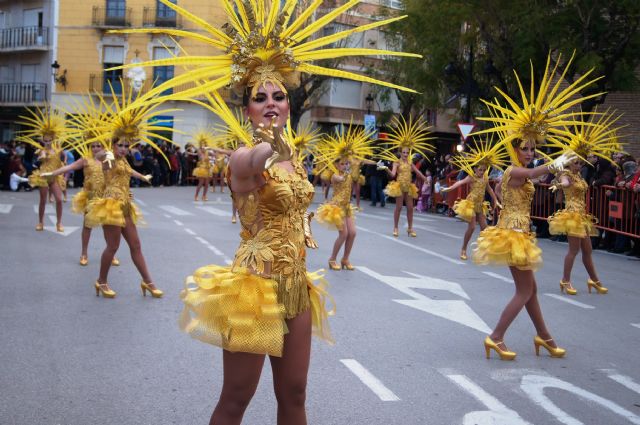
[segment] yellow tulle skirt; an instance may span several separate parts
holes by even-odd
[[[593,236],[598,236],[598,232],[595,226],[597,223],[597,219],[593,216],[587,213],[564,210],[558,211],[548,218],[549,228],[549,232],[554,235],[565,235],[582,238]]]
[[[96,227],[104,225],[112,225],[121,227],[125,227],[127,217],[130,217],[134,224],[144,224],[142,217],[137,206],[131,201],[122,201],[111,198],[97,198],[90,200],[87,206],[87,212],[85,218],[85,223],[87,227]]]
[[[179,327],[194,338],[232,352],[242,352],[275,356],[282,356],[284,336],[288,331],[285,320],[286,313],[285,306],[278,299],[278,283],[274,280],[261,277],[251,273],[247,269],[224,267],[216,265],[209,265],[198,269],[186,279],[185,289],[181,291],[180,296],[184,304],[184,308],[179,320]],[[308,274],[308,287],[310,299],[313,331],[315,335],[332,342],[327,322],[328,316],[334,312],[328,312],[325,307],[326,291],[326,283],[320,274]],[[323,280],[320,284],[314,285],[313,280]]]
[[[362,186],[365,185],[366,181],[366,179],[364,175],[359,175],[358,179],[357,180],[358,185]]]
[[[488,202],[484,201],[480,205],[476,205],[470,200],[466,199],[456,200],[452,208],[459,218],[469,223],[474,216],[479,213],[486,216],[489,211],[490,205]]]
[[[321,180],[328,182],[330,182],[333,174],[332,170],[326,169],[320,173],[320,176]]]
[[[82,190],[72,197],[72,206],[71,211],[77,214],[85,214],[87,210],[89,200],[87,191]]]
[[[401,197],[404,193],[408,193],[411,198],[418,199],[418,191],[416,186],[412,183],[406,184],[404,185],[396,180],[387,184],[384,190],[385,195],[396,198],[397,197]]]
[[[196,167],[193,171],[193,176],[199,178],[208,178],[212,177],[213,173],[211,169],[210,168],[200,167]]]
[[[315,216],[316,220],[321,224],[333,230],[342,230],[345,217],[353,217],[353,210],[350,204],[345,208],[339,206],[331,203],[326,203],[319,206]]]
[[[473,261],[478,264],[485,265],[501,265],[514,266],[522,270],[536,270],[542,263],[542,251],[537,245],[535,235],[528,232],[523,232],[512,229],[506,229],[493,226],[489,226],[479,234],[477,245],[473,252]]]
[[[222,166],[215,164],[213,167],[213,171],[212,171],[214,175],[217,174],[221,173],[226,174],[226,165]]]
[[[66,183],[62,175],[56,176],[42,177],[40,176],[41,170],[35,170],[28,178],[30,187],[47,187],[55,181],[63,190],[66,186]]]

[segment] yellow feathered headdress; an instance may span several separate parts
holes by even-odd
[[[215,113],[223,119],[223,124],[215,124],[214,128],[217,134],[215,139],[217,147],[231,150],[235,150],[242,145],[249,146],[253,146],[253,140],[252,136],[253,130],[250,122],[238,107],[232,112],[222,98],[218,95],[217,97],[210,96],[209,101],[216,105],[213,109],[219,112]]]
[[[92,95],[84,96],[78,101],[74,101],[71,107],[68,111],[68,122],[70,129],[71,138],[73,139],[73,148],[84,158],[92,158],[92,153],[90,144],[97,142],[101,144],[106,149],[110,149],[110,134],[104,130],[109,124],[111,118],[112,110],[110,106],[105,102],[103,95],[99,93],[95,93],[99,101],[97,104]]]
[[[23,120],[17,123],[27,128],[21,132],[17,140],[28,143],[39,149],[43,148],[41,141],[46,136],[51,137],[57,148],[63,148],[62,144],[67,144],[68,131],[65,118],[62,111],[53,110],[50,104],[43,107],[39,107],[34,109],[26,109],[30,116],[19,116]]]
[[[400,160],[396,153],[397,151],[405,148],[409,148],[409,158],[416,152],[428,160],[428,155],[435,152],[433,144],[429,141],[435,138],[430,136],[429,127],[422,117],[415,120],[411,116],[408,121],[401,115],[399,116],[394,116],[391,123],[392,130],[385,144],[388,147],[382,151],[379,156],[384,159],[394,162]]]
[[[297,157],[298,161],[301,161],[310,154],[316,156],[316,145],[321,140],[320,129],[313,126],[311,122],[308,122],[304,125],[299,125],[297,131],[292,130],[291,125],[287,125],[285,129],[285,136],[291,145],[294,146],[297,153]]]
[[[202,128],[195,131],[192,135],[192,139],[199,148],[206,147],[216,147],[216,137],[213,130],[209,128]]]
[[[570,137],[570,133],[566,127],[581,124],[582,112],[571,111],[578,105],[586,100],[603,94],[598,92],[581,98],[579,92],[601,78],[587,80],[593,70],[588,71],[565,88],[561,89],[566,74],[573,60],[573,54],[554,85],[554,79],[558,70],[561,54],[554,67],[550,67],[551,57],[548,56],[544,74],[536,94],[533,64],[531,62],[531,80],[529,94],[526,93],[520,81],[518,74],[514,71],[521,97],[522,106],[506,93],[495,87],[507,105],[503,106],[496,100],[492,102],[482,100],[490,109],[490,117],[481,117],[477,119],[495,124],[492,128],[476,132],[473,135],[496,133],[503,135],[501,142],[505,144],[514,163],[519,163],[514,149],[514,143],[522,144],[531,141],[535,143],[559,143],[562,137]]]
[[[505,149],[503,144],[493,142],[493,138],[486,140],[475,138],[473,144],[468,151],[462,153],[451,160],[453,164],[470,175],[474,175],[474,168],[479,165],[484,165],[486,168],[486,173],[488,173],[491,167],[502,169],[508,167],[509,155]]]
[[[335,135],[326,135],[324,139],[317,144],[316,151],[315,162],[324,165],[321,171],[327,168],[331,169],[333,172],[337,172],[334,163],[339,160],[343,159],[356,160],[362,160],[366,159],[374,154],[373,141],[373,132],[368,131],[361,127],[353,125],[352,120],[348,127],[337,128]]]
[[[349,0],[320,17],[320,9],[325,0],[313,0],[309,3],[298,0],[221,0],[228,22],[219,29],[181,7],[167,0],[159,1],[196,26],[197,31],[151,28],[113,31],[119,33],[161,33],[177,38],[185,38],[220,50],[225,53],[213,56],[183,56],[124,65],[115,69],[122,69],[141,66],[173,66],[190,67],[187,71],[149,91],[146,96],[151,97],[186,83],[207,80],[205,84],[164,96],[163,99],[183,99],[198,96],[228,86],[235,85],[252,88],[252,96],[262,85],[271,82],[286,92],[285,86],[297,84],[296,73],[305,73],[360,81],[412,92],[413,90],[356,73],[315,65],[316,61],[343,57],[387,55],[398,56],[421,57],[415,54],[375,49],[334,47],[336,43],[352,35],[383,26],[407,17],[401,16],[375,22],[325,36],[311,38],[317,33],[340,16],[352,10],[362,0]]]

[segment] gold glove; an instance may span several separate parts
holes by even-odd
[[[305,240],[305,244],[308,248],[313,249],[317,249],[318,245],[313,236],[311,230],[311,226],[310,224],[314,214],[313,212],[309,213],[305,211],[303,219],[303,231]]]
[[[558,182],[555,182],[549,186],[550,191],[553,193],[555,193],[561,186],[562,185]]]
[[[269,143],[273,149],[273,153],[270,158],[269,157],[265,163],[265,169],[271,168],[275,163],[290,160],[292,156],[292,149],[288,142],[282,138],[282,130],[275,123],[276,118],[274,117],[271,122],[268,128],[267,128],[261,123],[254,133],[254,138],[257,137],[263,142]]]

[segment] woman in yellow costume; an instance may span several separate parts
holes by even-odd
[[[493,190],[489,184],[488,174],[491,167],[503,168],[506,164],[505,160],[506,152],[497,146],[491,147],[488,142],[479,141],[468,153],[460,155],[452,160],[459,168],[467,173],[466,177],[456,182],[451,186],[441,191],[448,192],[468,183],[471,187],[466,199],[456,201],[453,208],[458,217],[467,222],[468,226],[464,235],[462,248],[460,254],[460,259],[467,260],[467,246],[478,222],[482,231],[487,227],[486,216],[489,210],[489,203],[484,201],[487,191],[493,202],[493,208],[501,207]]]
[[[330,201],[321,205],[317,211],[317,221],[339,231],[328,263],[331,270],[338,270],[342,269],[355,270],[349,259],[356,235],[356,229],[351,198],[353,181],[352,180],[353,173],[348,167],[355,162],[363,161],[365,157],[373,154],[371,134],[350,125],[347,129],[334,136],[328,136],[318,147],[318,158],[320,162],[332,164],[333,173],[331,179],[333,190],[333,195]],[[344,252],[339,266],[336,261],[339,252],[344,244]]]
[[[312,63],[318,60],[345,56],[403,54],[371,49],[335,49],[332,44],[352,34],[380,26],[400,18],[388,19],[323,37],[309,38],[360,2],[352,1],[323,15],[318,10],[325,2],[316,0],[310,3],[288,0],[222,1],[229,21],[223,32],[166,0],[159,0],[205,31],[191,33],[179,30],[162,30],[168,34],[203,41],[220,48],[225,53],[211,57],[181,57],[152,61],[142,65],[186,65],[189,70],[150,91],[151,95],[194,79],[204,81],[193,88],[169,95],[163,99],[206,96],[209,108],[229,124],[233,116],[215,90],[231,84],[246,89],[246,113],[255,131],[255,146],[239,148],[231,156],[227,173],[228,182],[239,212],[242,239],[232,267],[207,266],[196,271],[182,295],[186,309],[183,326],[195,337],[223,347],[224,381],[221,394],[210,423],[217,425],[239,424],[258,384],[266,354],[270,356],[280,425],[302,425],[307,423],[305,405],[307,374],[309,365],[312,327],[328,336],[322,320],[324,310],[318,288],[306,270],[305,231],[305,213],[314,193],[302,165],[296,161],[290,145],[283,139],[282,130],[290,113],[286,87],[298,85],[297,72],[344,78],[373,83],[384,83],[366,76],[320,66]],[[141,29],[132,32],[156,31]]]
[[[220,185],[220,193],[224,193],[225,180],[227,165],[228,156],[225,154],[220,152],[216,152],[214,159],[213,172],[213,182],[212,191],[215,192],[216,183]]]
[[[210,160],[208,147],[213,143],[213,137],[207,130],[201,130],[194,135],[194,138],[197,142],[198,146],[198,150],[197,154],[198,158],[197,164],[193,171],[193,176],[198,179],[194,200],[198,202],[198,195],[201,188],[203,189],[202,201],[207,201],[207,194],[209,186],[209,183],[213,175],[213,168]]]
[[[55,199],[56,221],[56,231],[65,232],[61,221],[63,209],[62,202],[62,188],[64,184],[64,176],[42,176],[43,173],[48,173],[63,166],[64,149],[68,143],[66,139],[67,128],[64,117],[53,111],[49,105],[43,108],[38,108],[34,111],[28,108],[29,116],[20,116],[24,121],[18,123],[28,128],[19,136],[18,140],[30,144],[36,148],[36,153],[40,166],[29,178],[29,184],[39,189],[38,223],[35,231],[42,231],[44,227],[44,216],[47,199],[52,193]]]
[[[496,88],[510,107],[501,106],[498,102],[485,102],[493,111],[492,116],[478,119],[494,123],[494,127],[476,134],[497,133],[501,138],[500,144],[509,152],[511,164],[504,173],[501,186],[503,207],[497,225],[488,227],[480,233],[472,259],[479,264],[508,265],[515,284],[515,294],[503,311],[493,332],[484,339],[484,347],[488,358],[492,349],[504,360],[514,360],[516,353],[508,349],[504,342],[504,334],[524,306],[537,331],[533,341],[537,356],[540,347],[544,347],[552,357],[563,357],[567,351],[557,346],[546,326],[537,296],[537,285],[534,272],[542,263],[542,253],[531,230],[530,210],[534,191],[532,179],[550,173],[557,174],[575,158],[575,154],[568,151],[549,163],[533,168],[526,168],[533,159],[537,143],[550,143],[566,133],[564,126],[578,124],[581,114],[569,111],[572,107],[591,96],[569,101],[591,82],[584,82],[590,73],[586,73],[566,88],[559,89],[564,80],[564,75],[571,64],[570,60],[560,78],[554,78],[558,65],[550,69],[549,58],[537,93],[532,78],[529,98],[521,85],[520,89],[523,105],[519,105],[500,89]]]
[[[589,123],[576,126],[571,136],[562,141],[580,157],[571,162],[566,170],[558,175],[550,188],[554,193],[558,188],[562,188],[565,201],[565,208],[558,211],[548,218],[549,232],[554,235],[566,235],[568,240],[568,251],[564,260],[563,276],[560,282],[560,290],[570,295],[576,295],[577,291],[571,283],[571,273],[577,253],[582,252],[582,261],[589,276],[587,286],[589,294],[594,288],[598,294],[605,294],[609,291],[599,280],[592,257],[592,247],[590,237],[599,235],[596,227],[597,219],[591,215],[587,213],[586,200],[588,185],[579,172],[585,164],[591,164],[585,159],[590,155],[595,155],[605,160],[612,161],[612,154],[620,150],[620,146],[615,135],[620,128],[610,128],[619,118],[607,112],[603,114],[591,115]],[[556,147],[563,149],[562,143]]]
[[[407,232],[410,237],[417,237],[413,227],[414,199],[418,198],[417,186],[412,182],[412,171],[423,181],[427,179],[411,161],[415,153],[419,154],[426,159],[429,153],[434,153],[433,146],[427,141],[433,138],[428,137],[428,128],[421,117],[414,121],[412,117],[407,121],[402,117],[394,117],[392,123],[392,131],[389,136],[387,149],[380,154],[381,158],[394,162],[391,170],[381,164],[378,169],[385,169],[391,178],[396,180],[391,181],[384,190],[385,195],[395,198],[394,223],[393,236],[398,237],[398,227],[402,206],[406,204],[408,228]],[[395,154],[399,151],[400,157]]]
[[[99,276],[94,285],[97,297],[100,293],[105,298],[115,298],[116,292],[108,285],[108,272],[123,236],[128,245],[132,260],[142,278],[140,285],[143,296],[149,291],[154,298],[160,298],[164,293],[154,285],[143,254],[136,224],[142,218],[132,198],[130,187],[131,176],[149,182],[152,175],[144,176],[132,169],[126,158],[131,144],[142,141],[162,153],[161,149],[153,142],[152,138],[171,142],[157,132],[166,130],[161,119],[150,124],[150,120],[159,115],[169,114],[175,110],[158,110],[156,105],[143,104],[139,102],[132,102],[132,89],[127,93],[123,92],[121,100],[112,90],[112,95],[114,99],[113,110],[108,123],[98,129],[99,133],[108,134],[111,138],[110,151],[106,152],[103,164],[105,187],[101,197],[94,197],[88,204],[85,224],[91,227],[102,226],[106,245],[101,257]]]

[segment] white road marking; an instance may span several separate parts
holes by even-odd
[[[436,230],[429,226],[420,225],[414,224],[414,228],[422,229],[423,230],[436,234],[459,240],[463,239],[463,237],[461,236],[443,232]]]
[[[60,235],[65,237],[71,234],[80,228],[81,227],[73,226],[64,226],[63,224],[64,230],[63,232],[58,232],[55,225],[56,223],[56,216],[54,215],[48,215],[49,220],[54,224],[51,226],[44,226],[44,230]]]
[[[184,226],[184,225],[181,221],[177,220],[174,220],[174,223],[179,226]]]
[[[567,297],[569,296],[563,296],[556,294],[545,293],[544,295],[548,296],[561,301],[571,304],[584,309],[592,309],[596,308],[594,306],[582,303],[569,298]]]
[[[370,218],[387,221],[390,218],[367,213],[361,212],[360,212],[356,214],[359,218],[361,216],[365,217]]]
[[[223,253],[218,249],[214,246],[210,245],[206,246],[215,254],[219,256],[223,256]]]
[[[187,211],[181,209],[177,207],[170,205],[161,205],[160,208],[169,213],[178,216],[192,216],[193,214]]]
[[[519,425],[532,425],[520,417],[518,413],[510,409],[466,376],[453,374],[449,375],[444,375],[472,396],[486,407],[489,411],[477,411],[466,413],[462,421],[463,425],[496,425],[500,424]]]
[[[48,201],[45,205],[45,214],[55,214],[55,205],[52,203],[48,203]],[[40,205],[36,204],[33,209],[34,209],[35,214],[38,214],[39,206]]]
[[[163,214],[165,218],[172,219],[172,216],[168,214]]]
[[[370,389],[375,394],[383,401],[399,401],[400,399],[377,378],[372,374],[358,362],[353,359],[341,359],[340,361]]]
[[[372,233],[376,235],[389,240],[395,242],[413,249],[419,251],[423,252],[446,261],[458,265],[465,265],[466,263],[462,261],[454,259],[449,257],[427,249],[421,247],[404,241],[398,238],[382,234],[357,225],[357,229],[368,233]]]
[[[605,372],[609,378],[619,383],[629,389],[639,394],[640,394],[640,384],[636,383],[633,379],[627,376],[619,374],[615,370],[609,369],[601,369],[601,371]]]
[[[501,280],[508,283],[513,283],[513,280],[496,273],[485,271],[482,272],[482,273],[488,276],[492,277],[496,279]]]
[[[148,205],[145,202],[139,199],[135,199],[135,202],[140,205],[145,207]]]
[[[364,266],[358,266],[358,270],[388,285],[412,298],[408,300],[393,299],[393,301],[425,312],[441,318],[455,322],[479,331],[486,335],[492,331],[483,320],[463,300],[438,300],[430,298],[414,289],[423,289],[447,291],[467,300],[470,298],[459,284],[445,280],[409,273],[412,277],[382,275]]]
[[[213,215],[221,217],[231,217],[232,215],[231,211],[218,209],[218,208],[207,206],[203,206],[199,207],[195,207],[198,209],[206,212]]]
[[[199,236],[198,235],[195,239],[199,241],[201,243],[207,246],[211,246],[210,243],[203,238]]]
[[[633,326],[637,328],[640,328],[640,323],[631,323],[631,326]]]
[[[188,228],[184,228],[185,232],[186,232],[191,235],[195,236],[196,234],[195,232]]]
[[[6,214],[10,213],[11,210],[13,206],[13,204],[0,204],[0,213]]]

